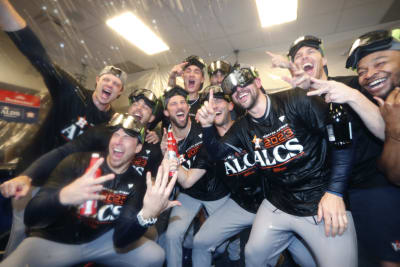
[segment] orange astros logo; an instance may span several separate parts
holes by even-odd
[[[253,144],[254,142],[255,148],[256,149],[261,149],[261,146],[260,146],[262,139],[256,137],[258,136],[254,135],[254,137],[252,141]]]

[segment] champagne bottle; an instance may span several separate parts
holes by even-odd
[[[351,144],[352,140],[352,127],[347,111],[343,105],[336,103],[330,103],[329,108],[327,130],[329,143],[330,143],[337,148],[346,148]]]
[[[95,215],[97,212],[97,201],[95,200],[89,200],[84,203],[80,205],[79,210],[80,215],[83,216],[87,216],[87,217]],[[85,173],[87,173],[91,167],[95,164],[98,159],[99,161],[100,155],[97,153],[92,153],[90,162],[88,167],[85,171]],[[99,168],[95,171],[94,176],[96,178],[97,178],[101,176],[101,169]]]
[[[170,126],[167,133],[167,147],[168,159],[178,159],[178,149],[176,140],[173,134],[171,124]],[[169,178],[171,178],[173,176],[174,172],[175,171],[170,171],[169,174]]]

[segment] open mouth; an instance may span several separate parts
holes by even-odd
[[[137,113],[133,114],[133,115],[138,121],[142,121],[141,120],[143,116],[141,114]]]
[[[241,92],[240,94],[239,92],[238,99],[240,102],[245,102],[247,100],[248,92]]]
[[[313,64],[309,63],[305,63],[303,66],[303,70],[306,72],[311,72],[314,68]]]
[[[113,157],[118,158],[118,159],[122,157],[124,153],[122,149],[118,148],[113,148]]]
[[[189,86],[191,87],[195,86],[195,80],[189,80],[188,83]]]
[[[376,90],[382,88],[387,80],[387,78],[380,78],[378,79],[377,79],[369,83],[368,82],[368,87],[372,89],[372,90]]]
[[[184,120],[185,118],[185,113],[181,111],[179,112],[177,112],[176,115],[179,120]]]
[[[220,111],[216,111],[215,115],[216,113],[216,117],[217,116],[221,115],[223,113]]]
[[[108,90],[103,89],[102,91],[102,95],[104,98],[108,98],[111,94],[113,92]]]

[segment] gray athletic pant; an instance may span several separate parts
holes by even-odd
[[[182,243],[184,239],[186,231],[187,231],[192,221],[202,207],[204,207],[209,215],[213,214],[218,208],[224,204],[229,197],[228,195],[218,200],[212,201],[204,201],[190,197],[190,196],[184,193],[180,192],[177,197],[177,200],[181,202],[182,206],[177,206],[172,209],[168,226],[165,236],[165,246],[167,265],[169,267],[182,267]]]
[[[256,215],[247,211],[241,207],[233,200],[230,197],[220,208],[207,219],[195,236],[192,253],[192,257],[193,267],[204,267],[211,266],[212,254],[216,248],[226,240],[252,225]],[[304,245],[298,239],[293,236],[288,247],[289,251],[291,252],[296,263],[303,267],[312,267],[316,266],[314,261],[310,253]],[[267,264],[274,267],[279,257],[279,253]]]
[[[347,211],[348,223],[348,227],[343,235],[334,237],[325,237],[324,223],[316,224],[316,216],[302,217],[294,216],[279,210],[268,201],[265,198],[258,210],[250,235],[249,240],[245,248],[245,258],[247,267],[255,267],[264,266],[273,258],[280,254],[290,243],[295,232],[308,244],[317,262],[318,266],[323,267],[357,267],[357,242],[355,229],[351,213]]]
[[[41,187],[34,187],[32,186],[30,190],[26,196],[18,200],[12,199],[12,224],[9,239],[3,257],[3,259],[12,253],[25,238],[26,236],[25,232],[26,228],[24,222],[24,212],[27,205],[32,198],[36,195],[40,188]]]
[[[115,249],[112,237],[113,231],[112,229],[95,240],[88,243],[77,245],[72,245],[59,243],[36,237],[27,237],[7,259],[0,263],[0,267],[20,267],[25,266],[34,267],[53,266],[51,267],[64,266],[69,266],[84,262],[95,262],[109,266],[122,266],[153,267],[162,266],[165,258],[164,250],[153,241],[143,237],[134,243],[135,248],[129,249],[125,249],[121,251]]]

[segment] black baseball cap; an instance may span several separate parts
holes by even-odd
[[[169,99],[173,97],[173,96],[180,95],[184,97],[187,102],[188,96],[188,92],[181,87],[177,85],[173,87],[168,87],[164,92],[160,99],[161,99],[164,109],[167,107]]]
[[[322,40],[319,38],[315,36],[311,35],[306,35],[298,38],[293,42],[289,49],[288,55],[287,55],[292,62],[294,61],[294,58],[299,49],[303,47],[303,46],[312,47],[320,51],[322,55],[323,56],[324,56],[324,52],[322,46]]]
[[[203,74],[204,76],[204,70],[207,66],[203,59],[198,56],[194,55],[192,55],[188,57],[183,61],[189,63],[185,65],[184,69],[192,65],[199,67]]]

